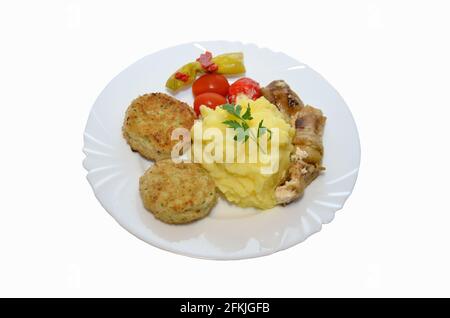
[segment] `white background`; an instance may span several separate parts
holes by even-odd
[[[124,296],[179,297],[420,296],[450,296],[450,228],[448,152],[450,83],[449,1],[213,1],[55,1],[2,1],[0,5],[0,134],[1,142],[0,189],[0,296]],[[86,180],[82,162],[82,135],[91,105],[109,80],[134,61],[157,50],[181,43],[202,40],[236,40],[253,43],[286,53],[309,65],[330,81],[346,100],[358,125],[362,148],[361,170],[354,192],[334,221],[300,245],[267,257],[240,261],[205,261],[171,254],[141,242],[119,226],[100,206]]]

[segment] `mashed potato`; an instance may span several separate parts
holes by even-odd
[[[237,162],[237,148],[234,148],[234,162],[217,162],[209,163],[201,162],[202,166],[208,171],[214,180],[216,185],[228,200],[242,207],[254,207],[262,209],[268,209],[274,207],[276,203],[274,192],[276,188],[285,175],[290,162],[290,154],[293,148],[291,143],[295,132],[293,128],[284,120],[282,115],[276,107],[263,97],[253,101],[244,97],[238,98],[237,104],[242,105],[242,115],[250,104],[253,119],[248,121],[250,127],[258,128],[259,121],[263,120],[263,125],[272,130],[272,139],[277,138],[279,142],[278,152],[279,156],[272,156],[271,140],[267,144],[266,159],[270,157],[271,163],[263,162],[258,158],[257,162],[249,162],[250,142],[236,142],[237,146],[243,147],[246,159],[244,163]],[[196,142],[200,143],[203,149],[212,142],[205,135],[205,131],[209,128],[219,129],[225,137],[227,127],[223,122],[227,120],[237,119],[219,106],[215,110],[202,106],[201,111],[203,120],[195,123],[192,129],[195,149]],[[263,173],[263,167],[276,167],[273,173]],[[223,147],[223,158],[226,158],[226,147]],[[202,134],[198,131],[199,125],[202,125]],[[227,142],[220,140],[224,145]],[[279,132],[274,135],[274,131]]]

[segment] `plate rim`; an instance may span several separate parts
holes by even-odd
[[[107,83],[96,98],[89,111],[84,130],[83,136],[84,136],[82,152],[84,153],[85,157],[82,162],[83,167],[87,171],[86,178],[97,200],[106,212],[123,228],[132,235],[150,245],[160,249],[177,255],[190,257],[205,260],[233,260],[250,259],[262,257],[274,254],[292,247],[305,241],[314,234],[320,232],[323,226],[333,221],[337,212],[343,209],[347,201],[352,194],[356,185],[361,164],[361,145],[358,126],[348,104],[338,91],[334,88],[326,78],[307,64],[296,59],[280,51],[276,51],[250,42],[233,41],[223,40],[216,40],[214,41],[196,41],[177,44],[160,49],[147,54],[124,68]],[[357,151],[357,167],[350,172],[354,179],[348,193],[344,198],[339,208],[333,209],[333,216],[329,222],[324,222],[320,218],[320,226],[317,230],[309,232],[305,237],[301,237],[288,243],[281,244],[275,247],[269,248],[264,251],[249,252],[244,255],[229,255],[224,253],[222,257],[201,255],[185,250],[181,251],[174,248],[170,248],[170,243],[165,245],[155,241],[149,242],[149,240],[142,236],[139,231],[133,231],[133,226],[131,222],[129,223],[110,212],[99,197],[94,185],[92,181],[88,178],[90,170],[87,166],[89,155],[86,145],[86,133],[88,129],[91,117],[95,115],[94,107],[103,93],[115,79],[121,76],[130,67],[141,62],[150,56],[165,50],[175,49],[180,46],[193,45],[207,46],[211,43],[217,43],[236,44],[244,47],[251,46],[277,54],[282,54],[296,61],[318,75],[322,81],[329,85],[332,89],[344,103],[348,110],[355,129],[355,134],[356,142],[354,146]]]

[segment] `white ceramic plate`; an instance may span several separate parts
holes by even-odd
[[[266,255],[285,249],[301,242],[314,233],[320,231],[322,225],[333,220],[335,212],[343,207],[355,184],[360,162],[360,144],[356,126],[351,114],[343,99],[324,78],[304,64],[282,53],[248,44],[233,42],[217,41],[185,44],[163,50],[145,57],[130,66],[113,79],[100,94],[92,108],[84,135],[84,151],[86,155],[84,166],[88,172],[87,178],[103,207],[128,231],[151,245],[176,253],[194,257],[213,259],[241,259]],[[188,225],[167,225],[157,220],[143,207],[138,190],[138,179],[152,163],[132,151],[120,134],[125,111],[132,100],[139,95],[150,92],[165,91],[165,80],[176,68],[197,57],[206,49],[216,54],[238,51],[244,52],[247,75],[264,86],[276,79],[284,79],[304,102],[320,108],[327,117],[324,138],[325,155],[324,160],[326,171],[309,186],[301,199],[285,207],[278,207],[263,212],[250,208],[243,209],[221,200],[208,217]],[[176,97],[191,104],[193,100],[189,89],[180,93]]]

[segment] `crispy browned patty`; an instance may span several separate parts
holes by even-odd
[[[123,135],[132,149],[139,152],[144,157],[151,160],[158,160],[170,158],[172,148],[179,141],[171,140],[172,131],[177,128],[182,128],[191,129],[196,117],[194,111],[189,105],[163,93],[152,93],[143,95],[135,99],[127,109],[123,126]]]
[[[208,173],[199,164],[191,163],[175,163],[170,159],[160,161],[156,162],[154,166],[150,167],[140,179],[140,194],[146,209],[153,213],[155,217],[166,223],[177,224],[189,223],[204,217],[209,214],[212,208],[217,202],[217,194],[214,181]]]

